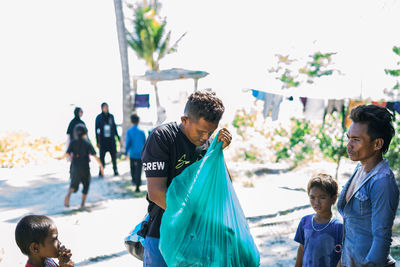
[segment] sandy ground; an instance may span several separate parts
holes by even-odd
[[[120,177],[113,177],[111,167],[107,165],[105,178],[99,178],[95,175],[97,168],[92,162],[92,180],[87,201],[87,208],[83,210],[78,209],[80,202],[81,193],[73,194],[71,201],[71,208],[64,208],[63,199],[69,185],[68,169],[70,165],[64,161],[53,161],[41,166],[33,166],[17,169],[0,169],[0,256],[3,247],[4,253],[0,266],[22,266],[26,260],[17,247],[14,240],[14,232],[16,224],[21,217],[28,214],[44,214],[52,217],[57,225],[61,242],[71,249],[76,266],[142,266],[141,262],[126,252],[123,239],[142,218],[146,211],[147,203],[144,197],[146,186],[142,185],[142,193],[134,193],[134,187],[130,185],[129,167],[127,161],[119,162]],[[334,175],[336,165],[332,163],[322,162],[309,164],[290,171],[283,166],[274,164],[268,165],[258,165],[247,163],[227,163],[237,182],[234,182],[235,189],[249,223],[251,230],[261,254],[261,266],[293,266],[298,245],[292,240],[301,216],[312,213],[305,190],[307,182],[313,172],[325,171]],[[345,180],[352,172],[354,164],[345,160],[340,169],[340,185],[344,184]],[[253,185],[249,186],[248,182],[243,181],[250,181]]]

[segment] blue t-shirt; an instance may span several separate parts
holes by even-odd
[[[141,153],[145,144],[146,140],[145,134],[143,130],[139,129],[137,125],[133,125],[127,132],[126,137],[126,145],[125,150],[126,148],[126,153],[129,153],[129,157],[135,159],[141,159]]]
[[[314,215],[307,215],[302,218],[299,224],[294,240],[299,243],[304,245],[303,260],[302,267],[336,267],[341,256],[343,237],[343,224],[335,218],[325,224],[318,224],[314,221],[312,221]],[[313,229],[313,225],[314,227],[316,230]]]

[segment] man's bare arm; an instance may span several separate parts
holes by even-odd
[[[147,179],[148,195],[149,199],[156,204],[156,205],[165,210],[166,208],[166,202],[167,182],[167,178],[165,177],[148,177]]]

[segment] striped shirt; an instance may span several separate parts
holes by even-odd
[[[46,258],[44,264],[45,262],[45,267],[59,267],[59,266],[54,260],[50,258]],[[27,262],[25,266],[26,267],[38,267],[34,265],[28,262]]]

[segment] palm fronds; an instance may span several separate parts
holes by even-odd
[[[134,28],[132,33],[127,31],[127,41],[129,45],[136,53],[138,57],[144,59],[150,70],[159,70],[159,61],[168,54],[172,53],[177,51],[177,45],[186,33],[181,36],[171,47],[170,45],[171,31],[166,33],[166,25],[167,23],[165,18],[161,19],[157,13],[159,9],[155,0],[154,6],[141,7],[141,6],[134,8],[135,16],[133,23]]]

